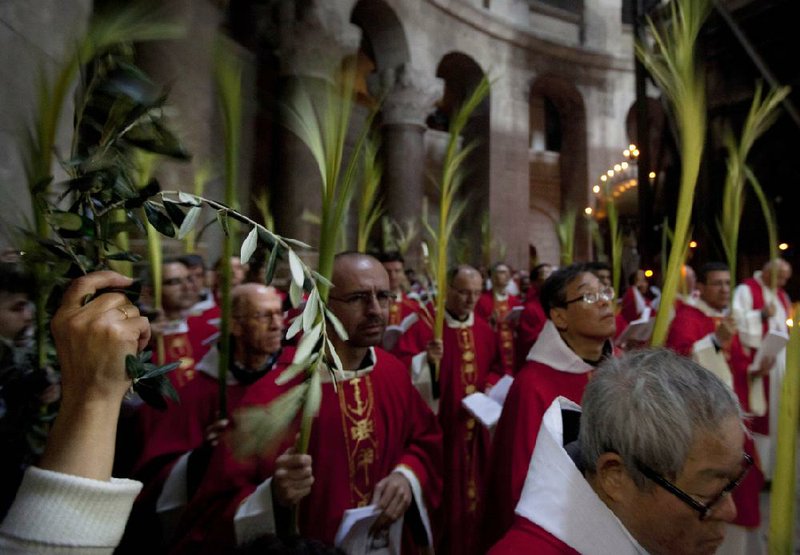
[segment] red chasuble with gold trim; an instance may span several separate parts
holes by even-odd
[[[500,359],[503,371],[508,374],[513,373],[516,365],[515,360],[516,354],[515,325],[507,319],[513,308],[521,305],[517,297],[510,295],[499,297],[492,291],[486,291],[481,296],[475,308],[475,314],[489,323],[495,332],[500,354]]]
[[[323,395],[319,414],[312,429],[309,447],[315,480],[310,494],[300,504],[299,519],[300,535],[332,544],[345,510],[370,504],[375,485],[399,466],[411,471],[419,482],[429,511],[437,507],[441,500],[442,433],[436,419],[412,385],[407,370],[397,359],[376,348],[377,361],[371,371],[339,383],[336,391],[332,383],[323,383]],[[217,476],[217,480],[207,480],[193,502],[191,531],[176,553],[220,553],[234,545],[233,516],[241,502],[274,473],[274,458],[294,442],[294,435],[290,429],[287,441],[275,453],[245,462],[236,461],[227,448],[216,450],[206,476]],[[275,385],[266,384],[258,389],[251,388],[241,406],[269,403],[275,396]]]

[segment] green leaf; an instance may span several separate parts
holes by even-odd
[[[185,219],[185,215],[183,211],[177,204],[170,202],[164,202],[164,207],[167,214],[174,225],[180,227],[183,223]]]
[[[290,269],[294,283],[302,289],[305,279],[303,264],[300,259],[294,251],[290,249],[288,252]]]
[[[241,264],[244,265],[248,263],[256,249],[258,241],[258,236],[257,227],[254,226],[242,244],[240,255]]]
[[[302,324],[303,320],[302,315],[298,315],[292,322],[286,334],[286,339],[290,340],[297,335],[302,328]]]
[[[151,225],[161,234],[170,237],[174,237],[175,233],[174,227],[170,219],[162,212],[158,208],[153,202],[148,201],[144,203],[144,208],[146,216]]]
[[[304,364],[298,364],[292,363],[286,368],[282,371],[280,375],[276,378],[275,383],[278,385],[284,385],[290,382],[307,369],[308,365]]]
[[[194,206],[189,209],[183,222],[180,226],[178,233],[178,239],[182,239],[186,237],[187,234],[193,230],[202,211],[202,207]]]
[[[279,250],[279,246],[277,244],[271,249],[270,256],[267,262],[265,272],[265,284],[269,286],[273,280],[277,264],[277,258]]]
[[[309,251],[312,247],[306,243],[303,242],[295,239],[289,238],[284,237],[283,240],[286,244],[293,245],[299,248],[305,249],[309,249]]]
[[[106,259],[110,260],[123,261],[127,261],[136,263],[142,260],[142,258],[140,255],[130,252],[119,252],[106,255]]]
[[[178,194],[178,198],[180,202],[186,204],[194,206],[201,206],[202,204],[196,197],[187,193],[180,191]]]
[[[289,293],[290,301],[293,307],[298,307],[302,301],[303,294],[303,290],[301,286],[298,286],[296,282],[292,281],[290,284]]]
[[[138,379],[140,375],[144,372],[144,366],[143,362],[139,360],[136,356],[129,354],[125,356],[125,362],[126,370],[128,377],[132,379]]]
[[[328,350],[328,353],[333,360],[335,368],[340,372],[344,371],[343,365],[339,356],[335,349],[333,344],[330,339],[326,338],[326,342]]]
[[[149,365],[153,368],[147,368],[145,372],[138,377],[141,379],[148,379],[158,377],[170,372],[174,370],[180,366],[180,362],[175,362],[158,367],[155,365]]]
[[[252,406],[241,409],[237,412],[236,419],[237,425],[233,433],[233,438],[234,453],[240,459],[249,457],[255,454],[262,453],[274,446],[290,428],[292,421],[296,418],[308,390],[308,383],[303,383],[294,387],[265,406]]]
[[[307,333],[313,326],[317,318],[319,306],[319,302],[318,289],[313,289],[308,298],[302,314],[303,324],[303,330]]]
[[[294,356],[293,364],[305,364],[317,346],[322,333],[323,325],[320,323],[311,328],[309,332],[305,333],[301,339]]]
[[[322,392],[321,378],[319,370],[317,370],[312,372],[303,409],[303,416],[304,420],[316,417],[318,413],[321,404]]]
[[[55,211],[49,215],[48,219],[53,227],[71,231],[79,231],[83,226],[83,220],[80,215],[70,212]]]
[[[327,319],[333,326],[337,334],[342,341],[347,341],[349,337],[343,325],[339,319],[335,315],[331,310],[325,307],[325,314]]]
[[[312,271],[312,275],[314,279],[317,283],[321,283],[329,288],[333,288],[334,284],[328,279],[317,272],[316,271]]]
[[[228,220],[228,211],[224,209],[217,210],[217,218],[219,222],[221,228],[223,232],[226,236],[230,235]]]

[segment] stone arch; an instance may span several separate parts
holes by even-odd
[[[463,167],[466,172],[460,187],[459,195],[467,204],[455,234],[463,243],[457,253],[462,262],[477,264],[481,261],[481,222],[488,216],[489,202],[490,164],[490,100],[488,96],[473,113],[462,135],[463,144],[469,144],[473,142],[477,145],[466,160]],[[442,149],[446,144],[450,117],[472,92],[484,75],[484,71],[472,57],[461,52],[450,52],[443,56],[437,67],[436,76],[444,81],[444,92],[441,99],[437,102],[436,110],[427,121],[429,128],[435,131],[431,134],[444,144],[439,145]],[[439,176],[440,165],[432,175]],[[438,197],[434,199],[433,205],[438,204]],[[434,191],[429,190],[429,194],[436,195]]]
[[[531,153],[531,207],[534,212],[534,219],[549,218],[549,226],[553,225],[567,209],[577,210],[580,214],[589,201],[586,109],[582,95],[574,83],[558,75],[546,74],[535,79],[530,90],[530,122],[529,145]],[[591,245],[587,228],[579,217],[579,223],[576,233],[575,252],[576,258],[588,259]],[[532,227],[543,231],[547,228],[543,221]]]
[[[383,0],[359,0],[352,11],[351,22],[362,29],[362,47],[371,58],[378,71],[397,67],[410,61],[410,52],[406,35],[401,22],[392,8]]]

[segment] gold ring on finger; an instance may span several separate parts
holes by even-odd
[[[124,315],[124,319],[127,320],[129,317],[129,315],[125,307],[123,306],[118,306],[117,309],[118,310]]]

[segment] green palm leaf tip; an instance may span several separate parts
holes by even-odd
[[[357,252],[366,252],[369,237],[374,227],[381,217],[383,210],[382,201],[378,200],[378,190],[382,175],[382,165],[378,158],[379,142],[374,132],[368,138],[364,145],[361,195],[359,199],[358,210]]]
[[[572,264],[574,253],[574,244],[576,224],[576,211],[573,209],[566,210],[561,219],[556,224],[556,229],[559,240],[561,252],[560,257],[561,264],[565,266]]]
[[[441,180],[439,184],[440,200],[440,208],[438,230],[434,232],[433,228],[425,222],[425,225],[432,237],[431,260],[434,270],[434,279],[438,287],[434,328],[434,337],[441,340],[444,324],[444,308],[447,284],[447,262],[448,244],[457,222],[467,205],[463,202],[457,202],[456,197],[463,175],[463,163],[477,144],[473,142],[459,148],[461,135],[471,115],[489,94],[491,85],[485,75],[453,116],[450,123],[449,139],[443,163]]]
[[[736,283],[738,244],[739,231],[745,200],[745,186],[748,181],[755,183],[749,177],[752,173],[747,165],[747,158],[752,145],[776,120],[780,104],[789,92],[789,87],[784,87],[770,91],[762,100],[762,85],[757,84],[750,110],[741,131],[739,143],[729,127],[725,129],[723,139],[728,156],[727,165],[728,170],[723,191],[723,204],[720,218],[716,222],[731,275],[731,282]],[[760,187],[756,180],[754,187],[755,192]],[[771,250],[776,247],[771,245]]]
[[[670,251],[661,301],[662,306],[669,307],[674,303],[683,261],[683,246],[688,243],[688,235],[696,184],[705,141],[706,118],[705,86],[703,77],[695,60],[695,47],[699,32],[710,10],[709,0],[676,0],[671,3],[671,19],[663,29],[648,21],[654,44],[652,49],[641,43],[634,45],[637,55],[653,77],[669,101],[679,136],[682,170],[673,244]],[[653,346],[663,346],[667,336],[670,310],[662,310],[657,313],[652,339]]]

